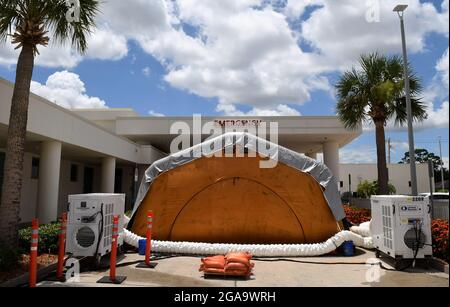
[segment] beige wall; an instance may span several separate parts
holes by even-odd
[[[352,181],[352,191],[356,191],[358,184],[362,181],[367,180],[371,181],[377,179],[377,168],[376,164],[340,164],[340,181],[343,181],[344,186],[340,190],[343,192],[349,191],[348,177],[351,173]],[[410,170],[408,164],[388,164],[390,182],[397,188],[397,194],[411,194],[411,189],[409,183]],[[425,193],[430,191],[429,185],[428,168],[428,164],[418,164],[417,167],[418,193]]]
[[[82,149],[98,153],[101,156],[109,156],[132,162],[143,163],[153,163],[152,154],[140,154],[141,146],[130,140],[120,136],[109,130],[111,128],[107,122],[103,122],[103,127],[92,122],[69,110],[63,108],[36,95],[31,94],[30,99],[27,129],[29,135],[33,133],[34,141],[41,141],[50,140],[59,141],[65,144],[76,146]],[[13,85],[0,77],[0,124],[6,127],[9,123],[9,115],[13,90]],[[145,149],[149,151],[154,150],[151,146]],[[146,160],[140,161],[141,156]]]
[[[39,156],[28,153],[25,153],[24,159],[23,180],[21,193],[21,197],[20,218],[21,222],[28,222],[32,220],[36,215],[36,211],[38,192],[38,179],[31,179],[32,159],[33,157],[37,157]]]
[[[60,177],[58,203],[58,215],[59,215],[66,210],[68,195],[73,194],[78,194],[83,192],[83,174],[85,166],[93,167],[94,171],[94,183],[93,185],[94,191],[99,191],[100,187],[100,166],[69,161],[63,159],[61,162]],[[24,158],[23,181],[21,193],[20,220],[21,223],[29,223],[36,215],[37,201],[38,197],[39,179],[31,179],[32,159],[34,157],[39,158],[38,154],[25,153]],[[70,170],[71,164],[78,164],[78,178],[77,182],[70,182]],[[0,149],[1,153],[5,151],[4,149]]]
[[[59,190],[58,215],[66,211],[68,199],[68,195],[75,194],[79,194],[83,192],[84,178],[84,167],[92,167],[94,170],[93,187],[94,191],[100,191],[100,166],[96,165],[86,164],[66,160],[62,160],[61,163]],[[76,182],[72,182],[70,179],[70,172],[72,163],[78,166],[78,177]]]

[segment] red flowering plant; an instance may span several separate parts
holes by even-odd
[[[449,224],[447,220],[437,219],[432,221],[431,227],[433,240],[433,256],[449,262]]]
[[[371,213],[369,209],[364,209],[353,207],[347,204],[348,205],[344,205],[344,209],[347,219],[347,220],[356,225],[358,225],[364,222],[370,221],[371,219]]]

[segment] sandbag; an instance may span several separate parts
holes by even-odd
[[[251,271],[247,271],[233,270],[228,270],[230,271],[225,271],[225,275],[236,276],[242,276],[247,277],[251,275]]]
[[[231,252],[233,253],[228,253],[225,257],[226,264],[231,263],[240,263],[245,265],[248,267],[250,267],[250,260],[252,257],[252,255],[246,252]]]
[[[221,255],[218,256],[217,256],[202,258],[201,260],[205,267],[214,268],[224,269],[225,265],[225,257]]]
[[[217,274],[225,274],[225,273],[224,269],[212,268],[204,268],[204,270],[202,270],[206,273]]]
[[[252,259],[252,254],[251,254],[247,252],[229,252],[231,253],[227,253],[225,257],[227,259],[230,261],[233,261],[230,259],[240,258],[244,258],[248,260]]]
[[[225,271],[236,270],[240,270],[247,271],[251,268],[249,264],[240,263],[236,262],[230,262],[232,263],[227,263],[225,267]]]
[[[201,264],[199,270],[204,272],[208,274],[220,274],[234,276],[242,276],[247,277],[251,275],[254,264],[250,262],[252,255],[246,252],[229,252],[226,256],[220,255],[203,258],[201,260]]]

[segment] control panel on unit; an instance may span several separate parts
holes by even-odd
[[[79,202],[69,203],[69,211],[72,216],[72,220],[81,223],[96,223],[97,217],[101,212],[101,206],[95,201],[77,201]]]
[[[399,203],[397,207],[398,207],[399,211],[400,223],[402,225],[415,225],[420,224],[424,222],[424,215],[428,213],[427,212],[428,208],[424,207],[424,203],[413,202],[411,203]]]

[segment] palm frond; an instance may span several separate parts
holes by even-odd
[[[353,129],[358,128],[361,122],[367,119],[366,107],[368,98],[366,94],[366,80],[363,74],[354,69],[345,73],[344,73],[336,85],[338,98],[337,113],[340,119],[348,129]]]
[[[387,57],[378,53],[373,53],[366,55],[362,55],[359,62],[360,66],[360,71],[354,68],[350,71],[344,73],[336,85],[338,100],[337,108],[338,114],[346,127],[354,127],[358,125],[360,120],[365,120],[369,117],[386,122],[389,118],[394,118],[397,125],[403,125],[406,121],[406,110],[404,80],[404,71],[402,58],[396,55]],[[423,121],[427,116],[425,103],[418,97],[422,91],[422,87],[420,78],[414,74],[411,65],[408,63],[408,75],[410,79],[410,88],[413,116],[416,121]]]
[[[5,40],[8,35],[14,35],[14,42],[20,47],[24,42],[33,44],[37,53],[37,45],[46,45],[49,39],[44,35],[49,31],[51,39],[53,38],[59,43],[64,43],[68,40],[79,52],[84,53],[87,48],[87,36],[91,34],[95,26],[95,17],[99,10],[100,0],[79,0],[80,4],[79,21],[69,22],[66,16],[69,8],[64,0],[2,0],[0,3],[0,39]]]
[[[12,32],[18,22],[23,19],[23,16],[19,10],[17,10],[17,7],[20,6],[21,1],[17,0],[2,0],[0,3],[0,41],[5,41],[8,35],[12,34]]]

